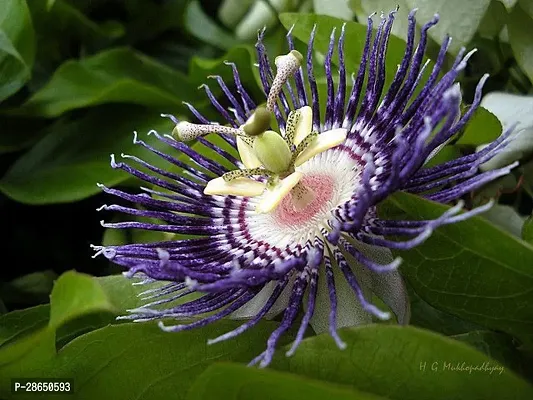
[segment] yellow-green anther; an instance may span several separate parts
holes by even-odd
[[[265,106],[259,106],[254,112],[242,127],[241,127],[247,135],[252,136],[256,136],[261,134],[270,128],[271,120],[271,112],[267,110]]]
[[[286,55],[276,57],[275,62],[277,69],[276,75],[274,79],[267,98],[267,110],[273,111],[274,107],[283,87],[287,81],[301,66],[303,59],[302,54],[296,50],[292,50]]]
[[[263,135],[257,136],[253,145],[253,149],[255,154],[265,168],[266,169],[275,173],[279,173],[286,172],[289,168],[292,156],[291,150],[283,138],[277,133],[273,131],[266,131]]]
[[[286,141],[290,147],[294,142],[294,139],[297,125],[301,118],[301,112],[298,110],[294,110],[296,111],[291,111],[287,119],[285,133],[285,137]]]
[[[251,169],[245,169],[229,171],[229,172],[223,174],[222,177],[225,181],[229,182],[235,179],[242,177],[247,177],[263,175],[264,175],[270,172],[268,171],[263,168],[255,168]]]
[[[190,141],[202,136],[212,133],[235,135],[242,134],[241,130],[221,125],[194,124],[186,121],[180,121],[175,127],[172,132],[172,135],[176,140],[185,142]]]

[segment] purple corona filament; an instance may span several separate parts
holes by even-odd
[[[474,102],[465,114],[460,113],[461,93],[456,80],[472,53],[460,51],[450,71],[442,70],[450,39],[446,37],[427,81],[421,79],[426,65],[424,58],[428,30],[438,22],[437,16],[422,27],[419,42],[415,44],[415,12],[410,13],[405,54],[389,87],[385,88],[385,58],[395,12],[381,19],[374,36],[372,19],[368,18],[368,28],[360,65],[350,87],[347,83],[345,60],[345,27],[332,33],[324,64],[327,95],[324,109],[320,107],[315,73],[319,66],[313,62],[316,27],[311,34],[302,64],[283,84],[282,89],[270,104],[282,137],[286,136],[288,116],[293,111],[309,105],[312,112],[312,129],[320,135],[329,135],[335,130],[344,129],[347,137],[343,142],[316,155],[295,169],[302,174],[297,193],[292,190],[272,212],[256,212],[258,197],[204,194],[207,183],[227,172],[227,163],[243,168],[241,160],[201,137],[197,140],[229,161],[223,165],[202,155],[171,136],[151,132],[165,146],[186,155],[189,162],[184,162],[134,137],[134,142],[159,156],[181,172],[159,168],[133,156],[122,155],[128,163],[112,159],[111,165],[145,181],[149,187],[136,195],[101,185],[102,190],[134,205],[130,207],[117,204],[101,208],[162,222],[132,222],[102,223],[107,228],[156,230],[169,233],[169,241],[103,247],[94,245],[96,251],[127,270],[126,276],[140,275],[144,280],[140,284],[164,281],[168,283],[142,293],[148,304],[121,318],[137,321],[158,320],[163,331],[176,332],[204,326],[224,318],[243,319],[240,327],[208,342],[213,343],[234,338],[266,318],[281,314],[279,326],[271,334],[262,353],[250,363],[264,367],[271,362],[278,340],[294,324],[299,323],[296,338],[286,355],[293,355],[309,324],[318,332],[328,332],[340,348],[346,347],[336,331],[340,327],[390,318],[391,313],[370,303],[369,291],[378,295],[402,325],[409,321],[409,303],[397,268],[401,260],[392,258],[390,250],[408,250],[424,242],[438,226],[459,222],[485,211],[491,204],[462,213],[461,197],[488,182],[508,173],[514,165],[482,173],[477,168],[499,152],[512,134],[508,130],[482,151],[427,168],[426,161],[461,131],[479,105],[486,76],[482,78],[476,89]],[[396,191],[412,192],[438,202],[456,205],[435,220],[411,221],[380,219],[376,213],[376,205]],[[224,101],[218,100],[207,85],[202,86],[214,108],[232,129],[239,129],[258,107],[243,85],[236,64],[227,62],[233,73],[233,82],[228,86],[220,76],[212,77],[221,90]],[[262,41],[264,32],[260,32],[256,46],[260,79],[266,96],[279,83]],[[191,105],[187,104],[197,123],[216,126]],[[235,135],[220,133],[230,147],[237,147]],[[302,190],[309,200],[299,205],[295,201]],[[165,325],[160,320],[167,318],[178,319],[177,325]],[[289,51],[295,49],[290,31],[287,37]],[[173,234],[194,235],[189,239],[174,239]],[[339,60],[337,67],[332,61],[336,52]],[[176,117],[165,115],[178,125]],[[390,237],[405,237],[399,242]],[[254,177],[260,183],[266,179]]]

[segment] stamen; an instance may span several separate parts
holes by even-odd
[[[293,142],[296,146],[302,141],[311,133],[312,129],[312,122],[313,116],[311,107],[307,106],[304,106],[297,111],[300,113],[300,118],[295,128],[295,134]]]
[[[267,108],[269,111],[273,111],[277,100],[286,82],[293,74],[297,72],[300,67],[303,60],[302,54],[296,50],[291,50],[287,55],[279,56],[275,59],[275,64],[277,68],[277,72],[269,92],[267,100]]]
[[[240,177],[260,176],[271,175],[271,172],[262,168],[254,168],[250,169],[244,169],[234,170],[223,174],[222,177],[225,181],[229,182]]]
[[[285,131],[285,139],[289,145],[297,145],[303,140],[311,133],[312,129],[312,110],[309,106],[305,106],[301,108],[290,113],[287,119],[287,123]]]
[[[346,139],[347,135],[347,129],[339,128],[328,131],[321,133],[323,134],[318,135],[316,139],[298,155],[295,161],[295,166],[299,166],[314,156],[324,151],[343,143]]]
[[[252,197],[261,195],[266,188],[266,184],[249,178],[241,177],[232,180],[228,182],[223,177],[219,177],[208,182],[204,190],[204,194],[211,195],[228,195]]]
[[[237,136],[237,147],[241,160],[245,167],[249,169],[261,167],[261,163],[255,154],[250,144],[246,143],[246,139],[251,139],[246,137]]]
[[[243,134],[243,132],[239,129],[234,128],[221,125],[209,124],[194,124],[186,121],[178,122],[172,132],[172,137],[177,140],[185,142],[190,141],[202,136],[212,133],[235,135]]]

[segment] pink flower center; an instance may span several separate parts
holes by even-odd
[[[286,227],[304,224],[313,218],[323,207],[327,203],[331,200],[334,190],[334,179],[329,175],[323,174],[305,175],[296,187],[283,199],[274,212],[274,218],[279,225]]]

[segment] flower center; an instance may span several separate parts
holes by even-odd
[[[270,213],[259,213],[252,211],[256,206],[264,202],[267,193],[247,200],[249,205],[248,212],[244,213],[243,227],[253,240],[266,243],[279,249],[293,248],[297,246],[304,246],[310,240],[321,235],[321,230],[329,228],[329,221],[332,217],[332,212],[337,207],[349,201],[359,185],[361,169],[359,162],[348,152],[343,147],[337,147],[318,154],[295,169],[302,176],[298,184],[283,197],[276,208]]]
[[[284,197],[274,213],[274,217],[279,225],[283,227],[301,225],[314,218],[319,211],[332,200],[335,183],[331,176],[324,174],[316,174],[314,175],[306,175],[300,181],[291,191],[288,195]]]
[[[316,193],[300,181],[304,175],[296,169],[312,158],[337,146],[346,140],[347,130],[342,128],[334,129],[320,133],[312,130],[312,109],[307,105],[288,113],[284,131],[276,132],[268,129],[271,125],[271,120],[284,86],[294,73],[300,69],[303,57],[298,51],[292,50],[289,54],[275,58],[277,71],[267,96],[266,107],[259,106],[240,127],[234,128],[213,124],[193,124],[185,121],[177,122],[172,134],[178,140],[189,141],[211,132],[215,133],[235,135],[237,147],[244,168],[227,172],[217,178],[210,180],[204,189],[206,195],[228,195],[248,197],[259,197],[263,200],[255,208],[256,214],[272,213],[290,192],[290,201],[295,212],[301,212],[314,202]]]

